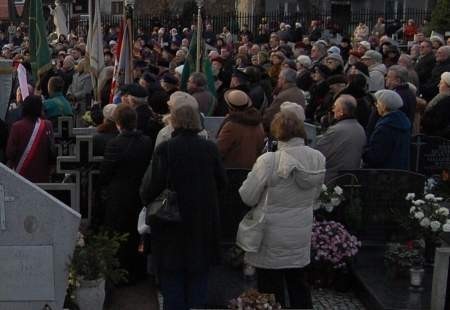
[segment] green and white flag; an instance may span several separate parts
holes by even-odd
[[[43,11],[42,0],[34,0],[30,1],[29,12],[29,28],[30,48],[30,52],[32,71],[35,78],[38,81],[40,75],[51,69],[52,66],[51,61],[51,54],[47,40],[47,35],[46,22],[43,15]]]

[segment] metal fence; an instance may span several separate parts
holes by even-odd
[[[214,30],[218,33],[222,32],[222,26],[228,26],[231,32],[237,34],[242,24],[247,24],[250,30],[255,32],[260,24],[268,24],[271,31],[277,29],[280,23],[284,22],[294,26],[295,22],[300,22],[304,26],[308,27],[312,20],[317,20],[323,25],[327,25],[327,18],[331,18],[338,27],[343,35],[352,33],[359,22],[363,22],[371,28],[376,22],[379,17],[384,17],[387,23],[391,22],[397,19],[401,21],[412,19],[419,25],[423,20],[431,17],[431,11],[420,9],[407,9],[400,15],[394,12],[387,12],[368,10],[356,10],[345,12],[342,15],[332,11],[322,11],[298,12],[288,13],[281,11],[270,12],[263,15],[244,13],[240,13],[217,15],[212,16],[206,15],[203,16],[205,23],[212,23]],[[133,18],[134,30],[141,26],[147,34],[154,26],[163,26],[169,28],[176,27],[179,31],[184,27],[188,27],[195,23],[195,15],[187,17],[175,16],[154,16],[138,15]],[[71,18],[70,25],[72,29],[78,29],[87,32],[88,24],[87,16],[76,16]],[[106,27],[120,24],[121,15],[102,15],[102,24]]]

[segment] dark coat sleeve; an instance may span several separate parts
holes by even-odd
[[[372,168],[376,168],[380,166],[387,160],[388,154],[390,154],[392,150],[391,141],[391,135],[387,127],[381,126],[377,127],[370,138],[369,143],[363,155],[363,160],[368,166]]]
[[[109,182],[113,177],[119,162],[120,158],[122,154],[122,148],[117,144],[115,140],[111,140],[106,146],[103,160],[100,167],[100,174],[99,181],[101,185],[105,185],[109,183]]]
[[[163,155],[165,152],[168,142],[164,142],[158,146],[153,154],[153,158],[146,171],[143,178],[140,188],[140,196],[142,201],[144,205],[147,205],[158,197],[167,186],[168,170],[168,166],[167,157]]]
[[[214,145],[213,145],[215,157],[215,165],[214,170],[216,182],[217,187],[218,191],[224,191],[227,185],[227,176],[226,171],[224,167],[223,162],[219,153],[218,148]]]

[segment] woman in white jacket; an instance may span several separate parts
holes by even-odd
[[[286,286],[289,294],[290,308],[312,309],[312,303],[310,290],[305,279],[305,268],[310,262],[310,251],[311,233],[313,221],[313,205],[318,197],[325,174],[325,157],[319,152],[305,145],[306,136],[303,124],[293,112],[283,111],[277,114],[271,124],[271,133],[278,141],[278,151],[266,153],[260,156],[245,180],[239,191],[242,199],[248,206],[263,205],[267,201],[264,235],[259,251],[255,253],[246,253],[245,262],[257,268],[258,290],[263,293],[272,293],[285,309],[286,305],[284,294]]]

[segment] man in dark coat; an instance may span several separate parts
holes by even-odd
[[[423,131],[426,135],[435,136],[440,136],[450,140],[450,72],[446,72],[442,74],[440,83],[439,84],[439,93],[427,106],[423,115],[422,120],[422,125]]]
[[[403,104],[401,97],[395,92],[391,90],[380,90],[375,93],[377,110],[381,117],[376,124],[374,131],[370,137],[368,145],[363,155],[363,159],[368,168],[389,169],[409,169],[411,130],[411,123],[405,114],[399,110]]]
[[[395,65],[390,67],[386,76],[386,88],[393,90],[399,94],[403,101],[403,105],[400,109],[409,119],[412,125],[414,121],[416,109],[416,97],[412,90],[409,88],[408,81],[408,73],[407,69],[399,65]]]
[[[129,106],[121,103],[114,112],[114,117],[119,128],[120,134],[108,142],[100,171],[100,184],[106,188],[105,226],[112,230],[123,233],[129,233],[129,237],[126,243],[120,248],[118,256],[122,267],[129,271],[129,279],[131,283],[145,276],[145,258],[138,253],[138,248],[140,237],[136,229],[136,223],[142,204],[139,195],[139,189],[145,170],[149,163],[152,155],[152,141],[136,129],[137,113]]]
[[[165,306],[169,309],[205,308],[208,271],[211,266],[218,262],[220,233],[219,226],[218,191],[226,186],[226,174],[216,145],[212,142],[199,137],[197,133],[201,130],[201,125],[198,112],[190,106],[185,105],[171,111],[171,121],[175,130],[171,139],[162,143],[156,148],[152,163],[145,174],[140,192],[142,200],[145,205],[153,201],[168,187],[172,191],[176,192],[177,204],[182,219],[181,223],[164,222],[156,220],[151,224],[152,232],[152,252],[155,259],[155,265],[159,278]]]
[[[139,81],[139,85],[145,88],[148,93],[148,104],[155,113],[162,114],[168,114],[167,100],[169,99],[169,95],[164,91],[161,86],[160,81],[157,76],[152,73],[145,72]]]
[[[121,88],[122,94],[122,102],[132,107],[136,111],[137,117],[137,129],[139,130],[145,135],[149,137],[154,141],[156,140],[156,137],[159,131],[163,127],[162,123],[158,127],[158,117],[149,106],[147,103],[148,99],[148,92],[141,86],[137,84],[128,84]]]
[[[431,77],[431,73],[435,65],[436,61],[433,51],[431,41],[425,40],[420,43],[420,56],[415,67],[415,71],[417,72],[419,79],[419,85],[423,84]]]
[[[442,73],[450,71],[450,46],[444,46],[439,48],[436,52],[436,64],[432,70],[431,74],[431,78],[427,79],[423,84],[421,82],[419,92],[425,100],[429,101],[438,94],[439,90],[438,91],[438,86]]]
[[[296,71],[290,68],[286,68],[281,70],[278,79],[278,86],[281,90],[269,107],[264,113],[263,120],[264,129],[268,132],[270,132],[270,125],[276,113],[280,112],[280,105],[287,101],[296,103],[300,105],[304,108],[306,106],[304,94],[296,85],[297,73]]]

